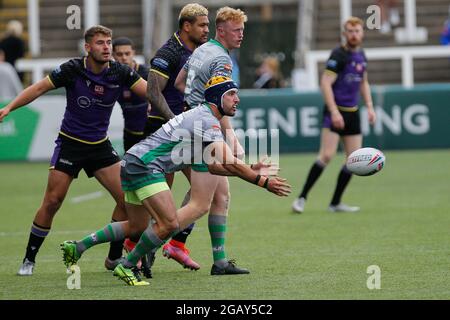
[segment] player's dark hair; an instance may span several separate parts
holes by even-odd
[[[132,40],[126,37],[120,37],[113,40],[112,45],[113,50],[115,50],[115,47],[118,46],[122,46],[127,45],[131,46],[132,49],[134,49],[134,44]]]
[[[84,36],[85,42],[87,43],[91,41],[93,37],[97,34],[102,34],[109,37],[112,37],[112,30],[108,28],[101,25],[97,25],[95,26],[94,26],[85,31]]]

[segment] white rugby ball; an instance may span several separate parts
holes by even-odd
[[[367,147],[361,148],[351,153],[347,160],[346,166],[348,170],[355,174],[359,176],[369,176],[374,174],[380,171],[384,167],[386,159],[384,154],[379,150],[374,148]]]

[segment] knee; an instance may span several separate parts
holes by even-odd
[[[320,155],[319,159],[324,165],[328,165],[334,156],[334,154],[332,153],[325,153]]]
[[[211,203],[204,201],[200,201],[202,202],[193,202],[192,205],[194,206],[195,210],[198,214],[199,217],[204,215],[205,214],[210,211],[211,205]]]
[[[46,196],[42,206],[46,213],[53,216],[58,210],[61,206],[64,199],[64,197],[62,197],[55,195],[49,195],[47,196]]]
[[[167,220],[162,223],[159,230],[159,236],[161,239],[165,239],[173,235],[179,231],[179,224],[177,219],[175,218],[173,219]]]

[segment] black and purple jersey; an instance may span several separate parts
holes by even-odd
[[[132,88],[141,78],[136,72],[126,65],[123,65],[117,62],[110,61],[108,67],[98,74],[93,73],[87,68],[86,57],[69,60],[53,71],[48,77],[49,80],[55,88],[66,87],[66,92],[67,104],[66,109],[59,134],[84,143],[91,144],[101,143],[107,139],[107,132],[113,107],[115,103],[123,91],[124,87]]]
[[[176,78],[178,74],[192,53],[192,51],[185,46],[177,33],[174,33],[172,37],[157,51],[155,56],[151,61],[151,65],[150,72],[154,72],[168,79],[168,81],[162,93],[169,107],[174,114],[177,115],[184,111],[184,94],[177,90],[174,85]],[[151,109],[150,116],[154,116],[161,117],[160,113],[154,108]]]
[[[367,69],[367,60],[363,50],[356,51],[352,51],[340,46],[332,51],[331,55],[326,64],[326,71],[337,74],[337,78],[332,87],[335,99],[336,105],[340,107],[353,107],[357,106],[359,98],[360,85],[364,78],[364,74]]]
[[[148,103],[147,99],[144,99],[133,93],[130,88],[126,87],[118,98],[118,102],[121,106],[124,119],[124,130],[125,130],[133,134],[143,134],[147,119],[147,115]],[[143,79],[147,79],[149,70],[148,66],[137,64],[134,69]]]

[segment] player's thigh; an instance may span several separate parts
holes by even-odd
[[[149,197],[142,200],[143,205],[154,219],[159,226],[165,226],[169,228],[173,228],[178,227],[178,222],[176,212],[176,208],[172,193],[170,190],[164,190]]]
[[[55,169],[49,170],[48,179],[46,190],[44,198],[47,200],[53,199],[56,200],[63,201],[67,193],[71,183],[73,181],[73,177],[66,173]]]
[[[209,208],[213,198],[216,189],[218,185],[220,176],[210,174],[209,172],[203,172],[191,170],[191,201],[197,205],[203,208]]]
[[[354,151],[362,147],[362,138],[363,140],[362,134],[356,134],[354,135],[346,135],[342,137],[343,141],[344,149],[347,158],[353,151]]]
[[[109,166],[99,169],[93,173],[94,175],[99,182],[105,187],[117,202],[121,202],[123,198],[123,192],[121,188],[120,169],[120,161]]]
[[[331,159],[336,153],[339,144],[340,138],[340,136],[336,133],[332,131],[328,128],[323,128],[321,132],[320,144],[319,157],[323,162],[328,163]]]

